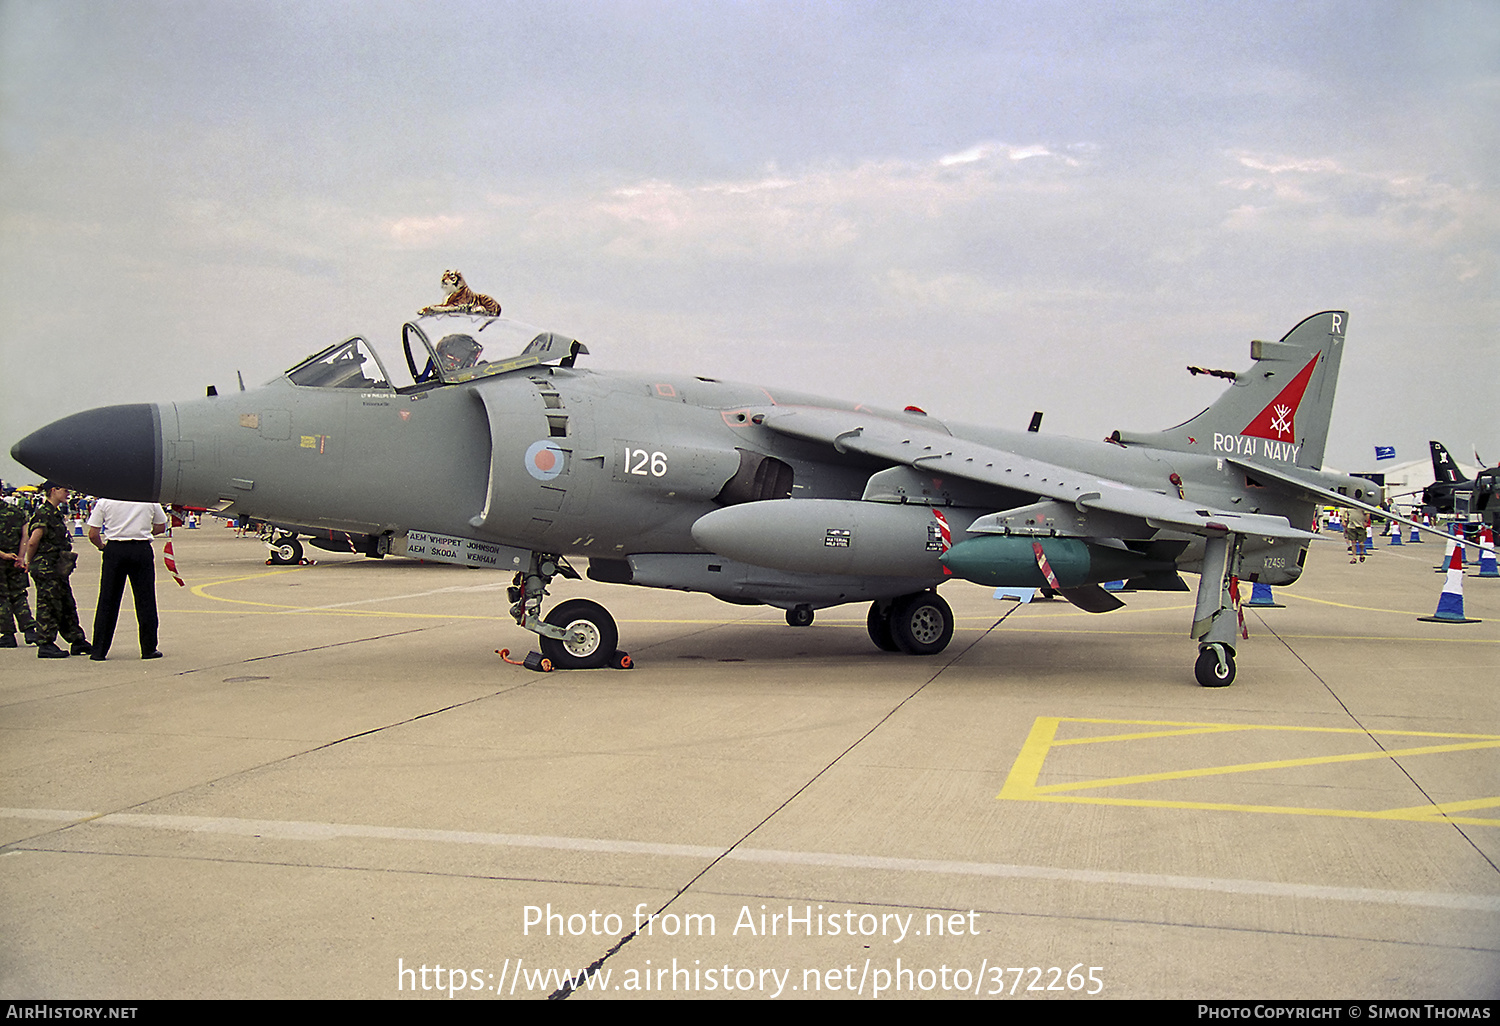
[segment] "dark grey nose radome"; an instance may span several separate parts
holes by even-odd
[[[160,497],[162,458],[160,412],[155,404],[131,404],[98,408],[71,415],[41,428],[17,442],[10,451],[13,459],[38,474],[89,495],[135,501],[155,501]]]

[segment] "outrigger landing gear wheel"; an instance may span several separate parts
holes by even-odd
[[[1195,663],[1195,676],[1200,686],[1212,688],[1228,686],[1233,683],[1236,673],[1234,654],[1233,650],[1221,644],[1211,644],[1202,647]]]
[[[587,669],[608,666],[617,651],[618,633],[616,623],[605,608],[590,600],[574,599],[561,603],[545,616],[545,623],[582,635],[582,641],[563,641],[542,636],[540,640],[542,651],[558,669]]]
[[[899,598],[893,602],[890,614],[890,634],[901,651],[914,655],[933,655],[943,650],[952,638],[954,626],[951,608],[935,591],[925,591]]]

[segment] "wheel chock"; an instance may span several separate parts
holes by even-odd
[[[554,668],[550,659],[535,651],[528,653],[524,660],[519,661],[509,658],[509,649],[501,649],[496,652],[503,660],[512,665],[522,666],[527,669],[537,672],[551,672]]]
[[[624,651],[616,650],[610,659],[609,664],[612,668],[628,670],[633,668],[634,664],[630,655]]]

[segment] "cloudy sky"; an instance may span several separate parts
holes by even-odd
[[[1419,459],[1429,437],[1500,460],[1500,3],[1434,0],[1291,2],[686,2],[531,0],[524,3],[0,0],[0,438],[4,447],[54,417],[99,404],[196,398],[207,384],[261,383],[320,346],[362,332],[390,355],[403,319],[438,298],[441,271],[454,266],[516,318],[583,338],[592,368],[670,369],[776,385],[1020,428],[1040,408],[1048,431],[1091,437],[1176,424],[1209,403],[1219,388],[1185,373],[1186,364],[1243,369],[1251,338],[1277,339],[1306,315],[1332,307],[1352,314],[1328,460],[1347,470],[1372,469],[1375,443]],[[4,455],[0,477],[33,480]]]

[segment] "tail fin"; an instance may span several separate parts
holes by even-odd
[[[1429,440],[1433,470],[1436,482],[1450,484],[1467,482],[1468,478],[1458,467],[1444,446],[1436,440]]]
[[[1160,432],[1144,434],[1115,433],[1118,442],[1210,455],[1228,455],[1238,459],[1320,470],[1330,423],[1348,316],[1343,311],[1325,311],[1304,319],[1277,343],[1254,341],[1251,345],[1252,368],[1236,375],[1233,384],[1211,406],[1187,422]]]

